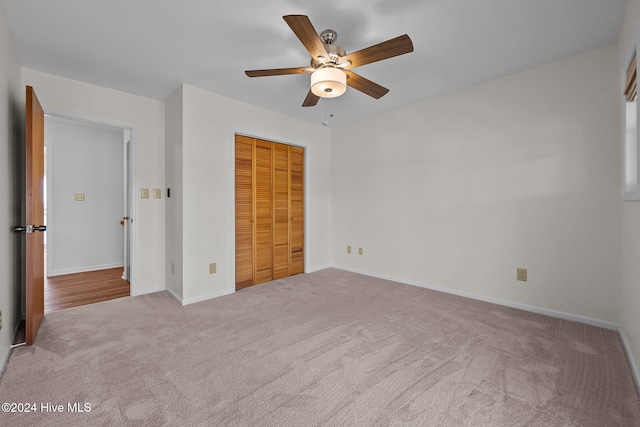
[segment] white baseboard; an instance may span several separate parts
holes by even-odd
[[[310,268],[305,271],[305,273],[311,273],[315,272],[329,268],[333,267],[332,266],[331,264],[326,264],[328,265],[324,265]]]
[[[2,358],[2,363],[0,366],[0,378],[4,372],[5,369],[13,347],[13,343],[18,332],[19,327],[21,322],[19,321],[18,321],[15,326],[13,330],[13,334],[11,336],[11,343],[10,343],[5,355]]]
[[[628,360],[630,364],[637,388],[640,390],[640,371],[631,351],[631,348],[624,332],[617,324],[607,321],[555,310],[486,296],[444,287],[437,286],[393,276],[376,273],[340,265],[333,265],[330,267],[378,278],[429,289],[482,301],[545,315],[586,324],[607,329],[614,330],[619,333]]]
[[[124,265],[121,261],[120,263],[114,263],[98,265],[86,266],[76,267],[72,268],[47,271],[47,277],[52,277],[62,275],[71,274],[101,270],[115,268],[120,267],[124,267]]]
[[[10,345],[7,349],[6,354],[3,355],[5,356],[0,355],[1,358],[2,356],[2,364],[0,367],[0,378],[2,377],[2,373],[3,375],[7,363],[11,352],[11,348]]]
[[[227,290],[205,295],[199,297],[187,299],[180,298],[176,293],[169,289],[164,290],[175,300],[182,305],[188,305],[199,302],[205,301],[210,299],[219,297],[235,293],[235,289]]]
[[[617,324],[607,321],[574,314],[536,306],[501,299],[449,288],[429,284],[393,276],[376,273],[339,265],[334,265],[331,267],[343,270],[406,284],[438,291],[482,301],[536,313],[567,320],[574,321],[617,331],[619,328]]]
[[[149,294],[158,292],[162,292],[166,290],[165,289],[164,287],[153,288],[151,289],[147,289],[141,292],[133,294],[133,286],[131,286],[131,295],[132,297],[137,296]]]
[[[165,292],[181,305],[184,305],[181,297],[178,296],[175,292],[170,289],[166,288],[165,291]]]
[[[632,353],[631,348],[625,333],[620,327],[618,330],[627,356],[636,384],[637,388],[640,392],[640,371]]]

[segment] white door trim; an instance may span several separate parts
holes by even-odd
[[[137,131],[135,125],[106,119],[97,118],[61,111],[45,109],[45,117],[50,116],[74,121],[118,128],[130,132],[130,167],[128,179],[129,197],[128,204],[130,220],[129,221],[129,247],[130,269],[129,273],[130,291],[131,296],[137,295],[137,271],[136,267],[137,255],[137,233],[138,203],[135,190],[137,187],[137,153],[138,149],[137,138]],[[125,164],[125,173],[127,173],[127,169]]]

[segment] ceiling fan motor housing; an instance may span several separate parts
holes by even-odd
[[[340,64],[340,59],[346,55],[346,51],[339,46],[334,44],[337,39],[337,34],[334,30],[328,29],[320,33],[320,38],[323,42],[325,48],[330,58],[312,58],[311,65],[314,68],[319,68],[326,65],[336,65]]]
[[[334,44],[337,39],[337,33],[333,30],[329,29],[325,29],[320,35],[320,37],[324,43],[325,44]]]

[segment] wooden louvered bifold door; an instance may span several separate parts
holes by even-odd
[[[282,144],[278,144],[274,143],[273,160],[273,206],[274,250],[273,257],[274,275],[273,279],[279,279],[290,275],[289,268],[289,146]]]
[[[289,193],[290,201],[290,275],[304,273],[304,149],[297,147],[289,147],[290,159],[290,189]]]
[[[235,215],[236,247],[236,289],[238,289],[304,272],[304,149],[287,145],[236,135],[235,142]]]
[[[267,282],[273,280],[273,247],[272,184],[272,144],[268,142],[257,140],[255,144],[255,166],[254,181],[256,190],[254,203],[255,207],[255,262],[256,266],[255,271],[254,284]]]
[[[236,241],[235,248],[236,270],[236,290],[254,284],[253,213],[253,157],[254,141],[249,138],[237,135],[235,139],[235,229]]]

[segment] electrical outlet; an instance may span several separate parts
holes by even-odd
[[[141,199],[149,199],[149,189],[147,188],[142,188],[141,191]]]
[[[83,193],[76,193],[75,196],[75,201],[84,201],[85,199],[85,194]]]
[[[210,263],[209,266],[209,274],[213,274],[216,273],[217,269],[216,263]]]
[[[363,248],[361,247],[358,248],[358,253],[359,255],[363,255]]]
[[[517,280],[520,281],[526,282],[527,280],[527,270],[522,268],[517,268]]]
[[[347,250],[346,248],[347,254],[351,254],[352,252],[351,246],[349,245],[347,245]]]

